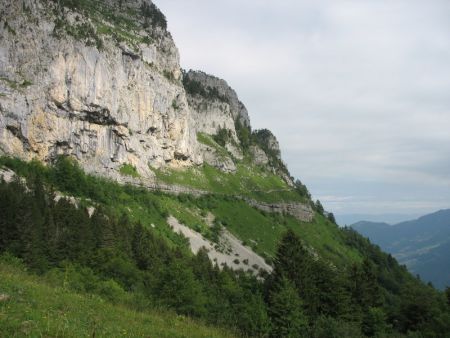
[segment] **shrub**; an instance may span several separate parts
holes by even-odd
[[[101,282],[98,288],[98,294],[104,298],[112,302],[116,303],[122,301],[126,297],[126,293],[117,282],[111,279],[109,279],[109,280]]]
[[[231,130],[223,128],[219,128],[219,129],[216,135],[213,135],[213,137],[214,141],[223,147],[226,145],[231,138]]]
[[[21,271],[25,271],[26,270],[26,266],[22,259],[16,257],[8,252],[5,252],[0,255],[0,263],[4,263],[11,266],[15,267],[21,270]]]
[[[152,3],[148,4],[147,2],[143,2],[143,3],[141,7],[141,13],[145,20],[144,26],[148,26],[151,24],[147,21],[150,20],[151,22],[152,27],[159,27],[166,31],[167,27],[167,22],[166,18],[162,12],[157,8],[155,4]]]
[[[164,77],[168,80],[172,82],[176,80],[175,79],[174,76],[172,72],[168,70],[164,70],[163,73]],[[173,103],[172,104],[173,106]]]
[[[242,124],[239,118],[238,117],[235,121],[235,129],[239,140],[242,147],[244,151],[248,149],[251,143],[251,131],[250,127]]]
[[[130,164],[123,164],[120,168],[120,170],[119,170],[122,175],[130,176],[136,178],[140,176],[138,172],[137,171],[136,167]]]
[[[183,85],[187,93],[194,96],[197,95],[201,96],[206,99],[213,100],[217,100],[225,103],[229,103],[228,98],[224,95],[221,94],[217,88],[208,86],[205,87],[202,83],[194,79],[191,79],[185,72],[183,75]]]

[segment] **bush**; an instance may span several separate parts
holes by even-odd
[[[143,2],[142,6],[141,7],[141,13],[145,20],[145,26],[149,26],[149,24],[148,20],[152,21],[151,22],[152,27],[159,27],[166,31],[167,27],[167,22],[166,18],[162,12],[157,8],[155,4],[152,3],[148,4],[147,2]]]
[[[71,192],[78,196],[82,194],[84,189],[86,186],[86,178],[84,172],[76,161],[68,157],[64,156],[59,156],[56,160],[54,164],[54,169],[51,174],[53,182],[58,182],[59,188],[60,189],[65,192]]]
[[[237,136],[244,151],[248,150],[249,147],[251,143],[251,130],[249,126],[243,125],[238,117],[235,121],[235,131],[236,129]]]
[[[206,99],[213,100],[217,100],[225,103],[229,103],[228,98],[224,95],[220,94],[217,88],[208,86],[206,87],[198,81],[190,78],[185,72],[183,75],[183,85],[187,93],[193,96],[199,95]]]
[[[130,176],[135,178],[140,177],[140,176],[135,166],[134,166],[130,164],[123,164],[120,168],[120,170],[119,170],[122,175]]]
[[[126,293],[120,286],[117,282],[111,279],[109,279],[109,280],[101,282],[98,287],[98,294],[105,299],[115,303],[122,302],[126,297]]]
[[[219,128],[219,129],[216,135],[213,135],[213,137],[214,141],[223,147],[228,143],[232,136],[231,135],[231,130],[223,128]]]
[[[26,271],[27,269],[25,264],[22,259],[19,258],[13,255],[8,252],[5,252],[0,255],[0,263],[3,263],[14,267],[17,268],[22,271]]]

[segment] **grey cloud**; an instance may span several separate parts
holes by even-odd
[[[292,174],[307,184],[314,196],[336,196],[338,201],[324,200],[325,207],[339,213],[357,212],[378,213],[389,205],[392,212],[432,211],[450,204],[450,112],[450,2],[445,0],[319,1],[286,0],[278,3],[267,0],[229,1],[225,2],[206,0],[156,0],[167,16],[170,28],[180,50],[182,65],[186,68],[201,69],[226,79],[237,91],[248,108],[255,128],[270,127],[279,139],[284,155]]]

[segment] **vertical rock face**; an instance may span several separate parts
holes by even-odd
[[[47,162],[59,154],[73,155],[89,171],[106,171],[117,168],[126,163],[134,165],[143,176],[151,176],[148,165],[159,167],[167,164],[177,166],[197,163],[202,160],[194,155],[196,139],[190,128],[190,112],[181,79],[178,52],[169,34],[162,27],[152,26],[146,30],[138,23],[130,39],[119,39],[114,36],[124,33],[101,16],[88,17],[78,9],[60,8],[56,2],[27,0],[18,2],[0,1],[0,152],[28,159],[36,157]],[[129,8],[139,11],[142,2],[132,1]],[[92,37],[83,37],[92,29]]]
[[[235,158],[242,159],[243,155],[238,146],[240,141],[237,136],[236,127],[236,120],[245,126],[250,126],[250,122],[247,110],[244,105],[239,99],[235,91],[223,80],[199,71],[191,71],[184,74],[183,82],[187,95],[188,102],[191,112],[191,129],[198,133],[204,133],[210,135],[215,135],[222,129],[226,130],[229,134],[229,139],[225,146],[228,152]],[[200,144],[198,148],[203,159],[207,163],[227,172],[234,172],[236,168],[231,158],[216,154],[213,148]]]
[[[195,120],[197,129],[206,133],[214,134],[219,127],[235,131],[234,124],[237,119],[245,126],[250,126],[250,121],[247,109],[239,99],[235,91],[228,85],[226,81],[200,71],[191,71],[185,74],[184,81],[190,104],[194,113],[197,114]]]
[[[266,129],[262,129],[254,132],[254,136],[258,141],[258,143],[267,155],[271,156],[278,160],[281,160],[281,153],[278,141],[271,131]]]
[[[164,16],[150,0],[32,0],[14,1],[0,0],[0,154],[17,156],[27,160],[34,158],[48,162],[60,155],[71,155],[88,171],[119,178],[118,172],[123,165],[133,165],[141,177],[150,180],[155,176],[150,168],[191,166],[206,162],[226,172],[235,172],[237,160],[242,160],[244,156],[237,129],[246,130],[247,143],[251,137],[248,112],[236,93],[225,81],[198,71],[181,72],[178,51],[167,28]],[[263,142],[249,150],[256,164],[270,166],[272,157],[280,158],[278,143],[272,133],[256,133]],[[220,147],[210,138],[209,144],[197,141],[197,134],[217,135],[220,131],[227,133]]]

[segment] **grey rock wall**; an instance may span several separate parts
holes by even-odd
[[[231,88],[225,80],[213,76],[200,71],[193,71],[191,70],[185,75],[188,80],[199,82],[206,91],[213,89],[218,93],[220,99],[215,99],[213,94],[211,99],[207,100],[210,103],[215,102],[217,105],[216,109],[220,110],[222,114],[218,115],[228,116],[233,121],[229,125],[229,129],[234,130],[234,120],[239,119],[241,123],[247,126],[250,126],[250,121],[247,109],[243,103],[239,99],[237,94],[234,89]],[[188,99],[192,100],[194,110],[201,110],[202,108],[197,100],[199,96],[188,95]],[[212,126],[206,123],[205,127],[211,128]],[[200,100],[204,102],[206,100]]]
[[[146,23],[139,16],[133,17],[137,28],[124,30],[108,16],[91,15],[85,11],[59,7],[56,0],[30,0],[16,1],[0,0],[0,154],[12,155],[27,160],[34,158],[49,163],[59,155],[68,155],[76,159],[87,172],[107,176],[120,181],[125,180],[118,172],[123,165],[134,165],[145,185],[154,181],[154,172],[149,168],[176,168],[199,165],[205,162],[225,172],[235,172],[237,160],[243,160],[244,154],[240,148],[235,126],[236,119],[243,125],[250,126],[248,112],[236,93],[224,80],[198,71],[190,71],[184,75],[187,80],[198,82],[205,90],[204,95],[196,95],[185,89],[178,51],[169,32],[163,27]],[[224,152],[198,142],[197,133],[215,135],[220,128],[230,130],[230,136]],[[143,3],[151,4],[150,0],[103,0],[105,11],[127,12],[119,7],[119,2],[129,10],[138,13]],[[262,148],[254,146],[251,150],[256,164],[269,165],[268,157]],[[271,133],[266,140],[269,148],[279,153],[278,143]]]
[[[201,163],[201,157],[196,152],[196,136],[190,128],[190,112],[181,79],[178,51],[168,33],[156,32],[151,43],[141,43],[137,46],[123,42],[119,44],[107,35],[101,36],[103,47],[91,46],[68,35],[61,37],[55,36],[55,18],[52,13],[52,2],[25,0],[25,5],[31,9],[29,14],[23,11],[22,1],[1,1],[0,44],[0,152],[17,156],[26,159],[37,158],[46,162],[60,154],[73,155],[87,170],[100,172],[118,168],[125,163],[134,165],[142,176],[152,176],[148,166],[158,167],[169,165],[176,167]],[[83,17],[77,13],[66,10],[65,16],[69,22]],[[141,31],[142,36],[148,33]]]
[[[248,204],[258,209],[266,212],[275,213],[288,214],[296,218],[301,221],[307,222],[311,222],[314,216],[314,212],[310,206],[306,204],[297,202],[266,203],[249,199],[244,199]]]

